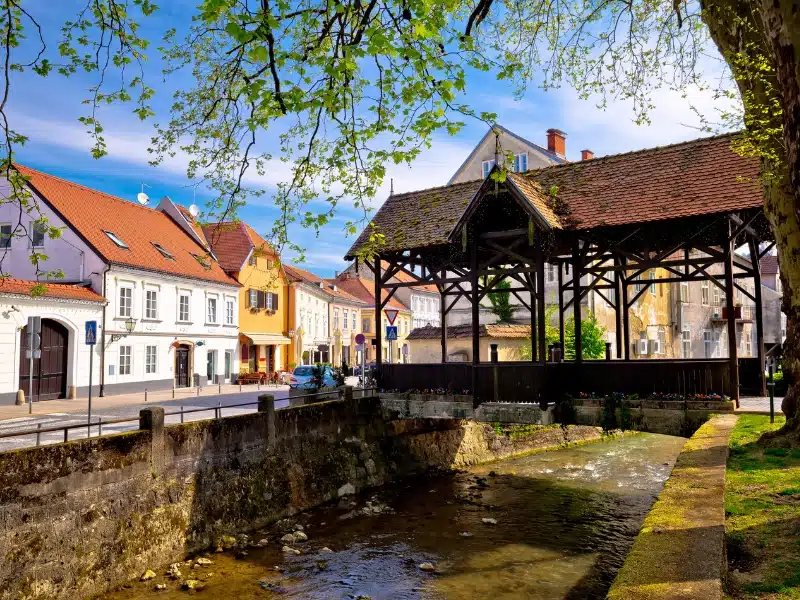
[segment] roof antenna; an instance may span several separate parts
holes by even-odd
[[[142,182],[141,185],[141,190],[139,194],[137,194],[137,200],[141,205],[145,205],[149,203],[149,197],[144,191],[145,187],[151,188],[152,187]]]
[[[390,178],[390,197],[392,197],[394,193],[393,184],[393,178]]]

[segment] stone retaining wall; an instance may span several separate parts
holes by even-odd
[[[380,485],[396,477],[436,468],[447,469],[600,437],[597,428],[528,427],[512,436],[497,433],[490,425],[451,419],[391,420],[376,397],[332,402],[163,427],[160,409],[148,409],[141,422],[144,430],[104,437],[0,453],[0,599],[51,600],[87,597],[139,576],[149,566],[168,563],[212,545],[219,536],[249,530],[335,498],[342,492]]]
[[[698,429],[685,445],[661,494],[646,518],[633,546],[608,595],[609,600],[720,600],[723,596],[723,583],[727,570],[725,543],[724,500],[726,466],[730,433],[738,416],[727,414],[714,417]]]

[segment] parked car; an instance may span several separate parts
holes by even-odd
[[[315,389],[313,378],[314,367],[310,365],[304,365],[295,367],[295,368],[289,379],[289,389],[311,390]],[[336,382],[333,371],[330,366],[322,366],[322,387],[336,387]]]

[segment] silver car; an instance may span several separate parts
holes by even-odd
[[[309,365],[297,366],[290,377],[289,385],[290,389],[312,390],[315,389],[313,381],[313,371],[314,367]],[[322,366],[322,387],[335,387],[336,383],[331,366]]]

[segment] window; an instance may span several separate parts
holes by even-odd
[[[145,319],[157,319],[157,290],[146,290],[145,305]]]
[[[188,294],[182,293],[179,296],[178,320],[184,322],[188,322],[190,318],[189,305],[190,307],[190,298]]]
[[[334,319],[333,323],[334,329],[338,329],[339,327],[339,312],[338,308],[334,308]],[[346,316],[345,319],[346,321]]]
[[[155,242],[152,242],[153,246],[161,253],[163,257],[169,260],[174,261],[175,259],[174,255],[173,255],[161,245]]]
[[[217,323],[217,298],[208,298],[207,303],[207,323]]]
[[[371,333],[370,328],[370,319],[368,318],[363,318],[362,321],[362,332],[365,333]]]
[[[553,282],[555,279],[555,265],[548,263],[548,282]]]
[[[32,228],[31,234],[32,240],[32,247],[43,247],[46,230],[46,226],[40,224],[36,225],[35,223]]]
[[[248,299],[247,306],[250,308],[258,308],[258,290],[252,288],[248,290]]]
[[[709,305],[709,282],[706,280],[701,282],[701,305]]]
[[[515,155],[514,160],[514,171],[518,173],[525,172],[528,170],[528,157],[527,153],[523,153]]]
[[[648,342],[645,331],[640,333],[639,347],[639,351],[640,355],[648,355]]]
[[[714,353],[713,341],[712,332],[709,330],[704,330],[703,333],[704,350],[705,358],[712,358]]]
[[[656,290],[657,284],[655,283],[651,283],[649,287],[650,287],[650,294],[653,296],[657,295],[656,294]],[[656,280],[656,275],[655,271],[650,271],[648,275],[648,278],[652,281]]]
[[[120,248],[125,249],[129,249],[128,245],[112,232],[110,231],[104,231],[105,234],[110,238],[112,242]]]
[[[272,293],[266,292],[265,295],[265,306],[266,310],[274,310],[275,308],[274,304],[273,299],[275,295]]]
[[[343,329],[348,329],[348,319],[349,315],[347,310],[343,310]]]
[[[352,329],[356,329],[356,327],[357,315],[355,310],[354,309],[351,313],[351,325]]]
[[[131,375],[131,351],[132,347],[129,345],[119,346],[119,375]]]
[[[691,358],[691,333],[689,327],[684,327],[682,331],[681,338],[681,354],[682,358],[686,359]]]
[[[656,353],[661,354],[666,354],[666,331],[663,327],[659,329],[657,335],[657,340]]]
[[[688,282],[680,282],[680,301],[686,303],[684,302],[688,302],[689,290],[689,286]]]
[[[11,247],[12,227],[10,224],[2,224],[0,227],[0,249],[7,249]]]
[[[251,266],[256,266],[257,262],[257,259],[255,255],[251,253],[251,254],[248,259],[248,264]]]
[[[752,335],[747,335],[743,333],[743,337],[745,338],[745,342],[744,355],[747,356],[752,356]]]
[[[156,369],[157,359],[156,361],[157,353],[157,346],[153,345],[148,345],[145,349],[145,374],[154,374],[157,372]]]
[[[720,298],[720,288],[715,284],[713,287],[713,302],[714,306],[720,306],[721,303]]]
[[[202,257],[194,253],[190,253],[198,262],[204,269],[211,269],[210,264],[205,257]]]
[[[118,316],[123,317],[132,317],[132,288],[128,287],[121,287],[119,290],[119,311]]]
[[[482,162],[482,166],[483,178],[485,179],[490,173],[492,169],[495,165],[495,161],[494,160],[490,160],[488,161],[484,161]]]
[[[234,325],[234,304],[233,300],[226,300],[226,318],[225,323],[228,325]]]

